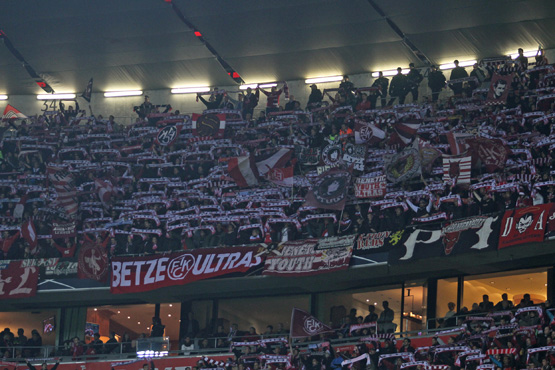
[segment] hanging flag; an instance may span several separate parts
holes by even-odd
[[[76,214],[78,209],[77,195],[73,175],[66,169],[52,166],[48,166],[47,171],[48,179],[53,186],[57,195],[56,200],[52,203],[63,208],[70,217]]]
[[[37,246],[38,241],[37,240],[36,228],[31,218],[30,219],[23,223],[22,226],[21,231],[21,235],[25,241],[29,244],[31,250],[34,250]]]
[[[465,152],[468,148],[466,141],[468,139],[474,137],[474,135],[466,133],[460,133],[448,132],[446,135],[448,143],[449,143],[450,149],[452,155],[459,155]]]
[[[78,277],[81,279],[90,279],[98,281],[104,281],[107,279],[109,272],[109,266],[107,253],[105,248],[102,247],[99,243],[88,241],[81,246],[79,251],[78,264]]]
[[[442,156],[442,152],[435,148],[431,146],[429,142],[424,141],[419,138],[418,143],[418,149],[420,154],[422,170],[428,173],[430,173],[432,169],[433,165],[436,160]]]
[[[385,139],[386,135],[385,131],[384,131],[377,127],[373,124],[358,120],[355,120],[355,144],[368,144],[373,145],[378,143]]]
[[[466,184],[470,184],[471,170],[471,156],[459,157],[461,156],[449,156],[443,155],[443,182],[451,182],[455,185]]]
[[[475,164],[479,159],[484,167],[485,166],[487,172],[491,173],[503,170],[508,158],[511,153],[510,149],[499,139],[491,139],[482,137],[478,137],[468,142],[473,161]]]
[[[324,209],[343,210],[347,197],[347,191],[351,176],[349,172],[347,171],[336,168],[332,168],[319,176],[311,190],[307,193],[305,205]]]
[[[2,119],[4,120],[17,119],[25,119],[29,118],[14,107],[12,105],[8,104],[5,109],[3,115]]]
[[[291,159],[292,153],[292,149],[282,148],[274,154],[268,158],[262,161],[256,162],[256,166],[260,175],[264,176],[271,170],[275,168],[283,168],[287,162]]]
[[[346,143],[343,156],[343,161],[348,165],[352,165],[355,170],[364,171],[364,161],[367,153],[367,149],[365,145],[358,145],[350,143]]]
[[[421,175],[421,158],[418,149],[411,147],[407,147],[402,152],[384,157],[385,163],[385,171],[387,180],[393,183],[397,183],[405,181]]]
[[[266,177],[269,181],[279,186],[290,187],[294,186],[294,169],[293,165],[288,167],[280,168],[274,168],[267,172]]]
[[[226,114],[202,114],[192,113],[192,128],[194,136],[207,136],[215,138],[223,138],[226,124]]]
[[[252,157],[243,156],[241,157],[235,157],[231,158],[228,162],[228,170],[229,174],[235,181],[239,187],[246,187],[253,186],[258,184],[259,175],[257,167]]]
[[[169,125],[164,127],[160,129],[155,139],[156,144],[163,146],[169,146],[173,144],[178,137],[182,129],[182,125]]]
[[[360,177],[355,180],[355,196],[358,198],[379,198],[383,197],[386,193],[386,179],[385,175],[382,175],[374,177]]]
[[[293,308],[291,319],[290,336],[292,338],[302,338],[314,336],[323,333],[331,332],[334,330],[326,325],[316,318],[305,311],[297,308]]]
[[[100,200],[103,204],[104,206],[108,206],[114,193],[114,187],[110,180],[95,179],[95,187],[98,192],[98,195]]]
[[[504,75],[494,74],[492,78],[487,97],[486,104],[492,105],[499,104],[505,104],[510,90],[513,79],[513,74],[508,75]]]
[[[80,96],[83,98],[88,102],[90,103],[92,94],[93,84],[93,78],[91,78],[88,83],[82,95]]]
[[[389,144],[390,146],[395,145],[399,145],[402,147],[408,146],[416,136],[417,132],[421,125],[420,123],[399,122],[392,125],[394,131],[390,137]]]
[[[503,248],[524,243],[539,242],[543,241],[546,231],[546,224],[549,220],[552,204],[543,204],[505,211],[501,227],[501,234],[499,238],[499,248]]]

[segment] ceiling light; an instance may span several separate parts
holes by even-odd
[[[117,313],[120,314],[122,312],[118,310]]]
[[[382,71],[384,77],[389,76],[393,76],[397,74],[398,73],[397,69],[393,70],[390,70]],[[409,73],[410,69],[402,69],[401,73],[405,75]],[[371,76],[376,78],[379,77],[379,72],[373,72]]]
[[[169,304],[169,307],[173,307],[173,305],[171,304]]]
[[[459,67],[467,67],[472,66],[478,62],[475,60],[469,60],[467,61],[463,61],[459,62]],[[446,63],[448,64],[443,64],[439,66],[439,69],[442,70],[447,70],[456,68],[454,63]]]
[[[138,323],[140,326],[140,321]]]
[[[132,317],[129,316],[126,318],[130,319]]]
[[[276,87],[277,85],[277,83],[268,83],[264,84],[260,84],[259,87],[262,88],[267,88]]]
[[[104,93],[104,97],[118,97],[135,96],[139,96],[143,94],[143,91],[139,90],[128,90],[126,91],[114,91],[106,92]]]
[[[242,85],[238,88],[241,90],[245,90],[249,88],[254,89],[258,87],[258,84],[244,84],[246,85]]]
[[[171,317],[171,314],[168,314],[168,317]]]
[[[0,95],[0,100],[8,100],[8,95]]]
[[[377,305],[377,302],[374,302],[374,305]]]
[[[37,95],[37,99],[40,100],[52,100],[71,99],[75,99],[76,95],[72,93],[65,93],[61,94],[41,94]]]
[[[328,77],[319,77],[306,79],[305,82],[307,84],[323,83],[330,82],[335,82],[340,81],[344,78],[341,76],[330,76]]]
[[[177,88],[171,89],[171,93],[174,94],[183,94],[192,93],[209,92],[211,87],[205,86],[202,87],[193,87],[181,88]]]
[[[531,51],[526,51],[522,54],[526,57],[532,57],[536,56],[538,51],[536,50],[529,50]],[[513,60],[519,57],[519,54],[517,53],[513,54],[508,55],[513,59]]]
[[[94,308],[94,311],[97,311],[97,308]]]
[[[366,302],[369,302],[369,299],[366,299]]]

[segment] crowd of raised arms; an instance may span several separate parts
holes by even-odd
[[[199,96],[208,108],[225,109],[216,111],[228,115],[223,139],[193,136],[191,119],[178,113],[162,113],[147,99],[137,110],[139,117],[135,123],[127,126],[117,124],[112,116],[106,120],[60,104],[61,111],[7,123],[2,139],[0,173],[1,257],[5,259],[72,257],[84,241],[91,240],[105,245],[108,255],[147,254],[194,248],[288,241],[305,238],[399,230],[410,224],[423,224],[555,201],[555,188],[552,153],[555,146],[553,115],[555,76],[553,67],[539,52],[535,66],[529,65],[527,58],[492,60],[476,65],[468,78],[465,68],[455,67],[447,84],[442,72],[433,67],[428,74],[428,83],[434,93],[432,100],[418,103],[418,89],[424,78],[413,65],[408,75],[398,74],[390,82],[384,77],[378,78],[371,87],[357,88],[345,77],[337,89],[320,90],[313,84],[306,110],[291,96],[284,109],[280,105],[281,88],[248,90],[235,101],[224,91],[213,91],[207,100]],[[305,196],[315,180],[327,147],[335,146],[342,150],[356,139],[356,124],[364,125],[375,133],[364,144],[366,152],[363,165],[357,167],[341,161],[336,165],[351,169],[353,176],[361,178],[384,174],[384,158],[408,147],[427,148],[430,155],[422,159],[421,174],[405,181],[389,181],[385,197],[378,199],[356,199],[351,185],[343,213],[303,205]],[[460,135],[470,143],[475,139],[490,140],[510,150],[506,160],[493,169],[473,158],[471,177],[465,185],[455,178],[446,181],[441,157],[457,153],[448,135]],[[280,155],[282,176],[291,168],[291,182],[277,181],[267,167],[258,169],[267,176],[250,185],[238,186],[237,179],[228,173],[228,161],[234,157],[251,156],[259,166]],[[505,105],[489,105],[485,103],[488,81],[494,75],[514,75]],[[166,122],[182,124],[179,138],[169,145],[161,145],[154,139]],[[53,224],[76,220],[77,237],[52,237]],[[48,179],[48,175],[63,170],[69,188],[64,194]],[[38,243],[31,245],[22,235],[22,224],[30,221],[35,225]],[[267,95],[267,107],[257,120],[252,118],[261,91]],[[437,100],[440,90],[451,88],[455,94],[447,99]],[[405,95],[413,94],[414,103],[402,105]]]
[[[348,315],[339,323],[329,323],[333,331],[302,339],[289,340],[289,332],[282,323],[267,326],[262,334],[253,327],[243,332],[235,323],[228,329],[223,327],[199,329],[198,322],[190,311],[184,326],[185,332],[179,343],[179,350],[173,352],[179,355],[208,355],[216,353],[234,353],[225,365],[210,363],[206,360],[199,361],[198,368],[223,367],[230,369],[289,368],[309,370],[335,370],[355,367],[361,369],[399,370],[412,367],[446,370],[455,369],[535,369],[550,370],[555,363],[555,331],[554,308],[547,302],[533,302],[527,293],[516,306],[505,293],[496,305],[484,294],[482,302],[473,304],[470,312],[465,306],[456,313],[454,303],[448,303],[449,310],[443,318],[433,319],[440,327],[427,337],[407,336],[399,338],[388,325],[396,318],[387,301],[383,302],[380,314],[376,314],[376,307],[370,304],[368,316],[357,316],[357,309],[351,309]],[[100,359],[105,355],[118,355],[128,359],[136,356],[138,340],[163,337],[165,328],[159,318],[154,316],[150,332],[132,340],[126,332],[118,340],[115,332],[109,333],[109,338],[104,344],[99,333],[93,333],[86,344],[77,337],[67,341],[58,348],[51,347],[47,353],[41,351],[42,339],[38,331],[33,329],[31,338],[27,339],[22,328],[17,330],[17,335],[7,328],[2,332],[0,346],[5,360],[32,358],[37,356],[64,357],[68,360]]]

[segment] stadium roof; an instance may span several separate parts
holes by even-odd
[[[347,73],[352,74],[393,68],[413,62],[418,66],[424,66],[427,61],[438,64],[447,62],[505,55],[521,46],[526,50],[535,50],[539,44],[548,49],[555,48],[555,2],[551,0],[422,0],[259,0],[255,1],[203,0],[105,0],[83,1],[53,0],[3,1],[0,16],[0,28],[9,40],[0,46],[0,92],[12,94],[34,94],[43,92],[30,75],[33,71],[57,92],[82,91],[91,76],[95,79],[95,91],[130,89],[154,90],[184,86],[217,85],[232,85],[237,83],[227,74],[235,70],[246,83],[291,80]]]

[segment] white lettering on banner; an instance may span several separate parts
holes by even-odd
[[[534,230],[543,230],[543,218],[545,211],[542,211],[534,228]]]
[[[503,232],[501,236],[503,237],[507,237],[510,234],[513,223],[513,217],[508,217],[504,226],[504,228]]]
[[[112,261],[112,287],[126,287],[148,285],[169,280],[177,281],[185,279],[189,273],[196,276],[223,272],[227,270],[233,270],[241,267],[248,268],[260,264],[262,261],[261,257],[255,256],[253,250],[243,254],[239,252],[233,253],[211,254],[201,255],[195,256],[191,254],[184,254],[171,259],[167,257],[162,257],[155,259],[143,261]]]
[[[13,290],[8,294],[10,295],[25,294],[30,294],[32,290],[32,288],[23,288],[27,282],[29,278],[30,273],[32,272],[34,273],[36,269],[35,267],[26,267],[24,272],[22,276],[21,277],[21,281],[17,288]]]

